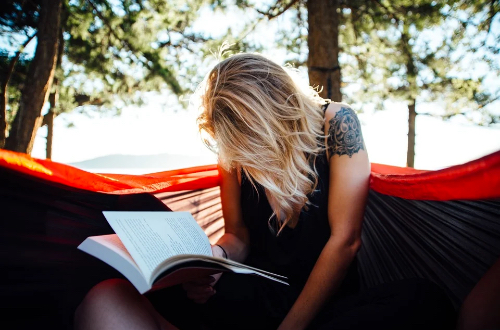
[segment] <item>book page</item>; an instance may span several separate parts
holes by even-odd
[[[117,235],[112,234],[110,235],[106,235],[96,236],[92,237],[93,240],[113,251],[125,260],[133,265],[138,268],[137,264],[135,262],[132,257],[123,244]]]
[[[171,273],[183,268],[188,267],[194,272],[197,270],[204,271],[209,270],[230,271],[235,273],[252,275],[256,275],[287,285],[287,277],[256,268],[230,260],[219,258],[206,256],[192,255],[183,255],[181,256],[175,256],[169,259],[156,269],[152,276],[154,285],[160,282],[165,282],[161,279],[164,277],[169,277]]]
[[[141,271],[116,234],[108,235],[89,237],[77,247],[79,249],[105,262],[121,273],[136,287],[139,292],[143,293],[150,289],[150,286],[148,282],[144,277]]]
[[[146,279],[150,279],[152,273],[155,268],[166,259],[179,254],[195,254],[212,256],[211,247],[208,238],[196,221],[189,212],[115,212],[105,211],[103,213],[113,229],[119,237],[141,270]]]

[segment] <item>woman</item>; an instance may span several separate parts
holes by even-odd
[[[251,276],[228,274],[213,276],[147,295],[148,300],[139,294],[125,281],[106,281],[91,290],[77,311],[76,324],[79,328],[159,329],[193,329],[197,328],[230,329],[443,329],[453,327],[453,311],[447,298],[436,286],[424,281],[402,281],[359,292],[355,258],[361,244],[361,228],[369,181],[370,167],[359,121],[355,113],[347,104],[325,102],[312,88],[302,89],[286,70],[263,56],[251,54],[238,54],[219,63],[209,74],[203,88],[202,113],[199,119],[200,130],[207,133],[213,141],[206,143],[218,153],[221,178],[221,198],[226,232],[213,248],[214,255],[249,264],[289,277],[290,286]]]

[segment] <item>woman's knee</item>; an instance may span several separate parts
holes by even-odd
[[[75,312],[75,320],[91,316],[95,314],[102,313],[122,303],[127,299],[130,299],[139,293],[134,288],[128,281],[120,279],[111,279],[99,283],[92,288],[87,294]]]

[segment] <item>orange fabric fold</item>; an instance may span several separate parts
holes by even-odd
[[[105,174],[90,173],[67,165],[47,160],[36,159],[24,154],[4,150],[0,150],[0,167],[47,182],[66,185],[74,188],[111,194],[156,193],[171,191],[193,190],[211,188],[219,185],[219,174],[216,165],[201,166],[141,175]],[[479,199],[500,198],[500,151],[467,163],[436,171],[425,171],[372,163],[370,187],[379,193],[407,199],[434,200]]]

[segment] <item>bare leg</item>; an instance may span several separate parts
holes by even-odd
[[[119,329],[123,330],[132,329],[178,330],[175,327],[158,314],[149,301],[139,293],[128,281],[115,279],[102,282],[91,289],[77,309],[75,315],[75,330],[97,329]]]
[[[464,301],[459,314],[458,327],[459,330],[473,330],[496,329],[500,329],[500,260],[499,258],[488,271],[484,275],[469,294]]]

